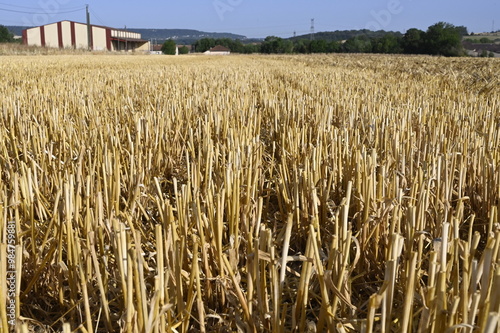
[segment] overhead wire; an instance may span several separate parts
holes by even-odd
[[[36,15],[37,14],[44,15],[42,14],[47,14],[47,12],[36,12],[26,11],[14,10],[10,9],[0,8],[0,11],[12,12],[17,13],[28,14],[32,14]],[[81,7],[81,8],[73,10],[63,11],[59,11],[55,14],[63,14],[77,12],[82,10],[86,7]]]
[[[4,6],[20,8],[34,10],[40,10],[40,7],[32,7],[22,6],[5,3],[0,2],[0,5]],[[82,8],[81,4],[80,6],[66,8],[63,10],[67,10],[80,9]]]
[[[89,10],[101,25],[106,26],[107,26],[107,25],[91,7],[89,7]]]

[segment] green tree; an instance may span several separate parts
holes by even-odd
[[[296,40],[294,44],[294,52],[300,53],[302,54],[309,53],[310,51],[310,46],[311,42],[308,40],[302,39],[300,40]]]
[[[368,37],[364,36],[358,36],[349,39],[343,44],[343,48],[345,52],[350,53],[371,53],[372,51],[372,42]]]
[[[425,53],[424,47],[425,39],[424,41],[425,36],[425,32],[416,28],[412,28],[407,31],[403,37],[402,46],[403,44],[403,49],[404,53],[409,54],[418,54]]]
[[[469,34],[468,31],[467,27],[463,26],[455,26],[455,29],[459,35],[463,37],[463,36],[467,36]]]
[[[328,45],[327,52],[330,53],[337,53],[341,51],[341,46],[342,46],[341,42],[337,41],[331,41]]]
[[[283,53],[288,54],[293,53],[293,42],[289,40],[284,40],[282,44],[282,46],[279,53]]]
[[[271,54],[272,53],[276,53],[274,52],[278,43],[277,38],[278,40],[278,37],[272,36],[267,36],[261,45],[261,53]]]
[[[312,40],[310,44],[310,52],[313,53],[326,53],[327,51],[328,45],[326,41],[324,40]]]
[[[457,29],[454,25],[444,22],[440,22],[429,27],[425,35],[425,47],[426,53],[433,55],[454,56],[459,56],[463,55],[463,47],[461,41],[462,37],[460,33],[460,29]]]
[[[189,50],[185,45],[179,48],[179,54],[188,54],[189,52]]]
[[[216,45],[216,43],[215,39],[209,38],[204,38],[195,42],[194,46],[195,50],[195,52],[200,52],[202,53],[208,50]]]
[[[13,42],[15,41],[14,36],[5,26],[1,25],[0,26],[0,42],[2,43],[9,42]]]
[[[273,36],[268,36],[261,45],[261,52],[264,53],[270,54],[275,53],[281,54],[282,53],[292,53],[293,51],[294,46],[292,41],[288,40],[283,40],[282,38]]]
[[[176,49],[177,47],[175,41],[174,41],[170,39],[170,40],[165,41],[161,49],[163,54],[171,55],[175,55],[176,53]]]
[[[259,52],[259,46],[254,44],[245,44],[243,48],[243,53],[248,54],[255,53]]]
[[[372,40],[373,50],[371,50],[375,53],[392,54],[397,54],[402,52],[402,48],[401,46],[402,42],[402,38],[397,37],[393,34],[387,34],[380,38],[376,38]]]
[[[228,38],[223,38],[219,39],[215,39],[215,45],[221,45],[228,48],[234,53],[244,53],[244,46],[240,40],[236,40]]]

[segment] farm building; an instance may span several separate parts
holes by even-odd
[[[99,51],[149,51],[149,41],[141,39],[141,34],[130,31],[95,25],[90,25],[67,20],[27,29],[23,31],[23,44],[27,45],[57,48],[64,48],[89,49]]]
[[[230,53],[230,49],[220,45],[218,45],[205,52],[204,53],[204,54],[211,55],[229,55]]]

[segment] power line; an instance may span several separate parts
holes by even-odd
[[[28,7],[15,5],[3,3],[0,3],[0,5],[12,7],[27,9],[33,10],[37,10],[40,8]]]
[[[16,13],[29,14],[41,14],[39,15],[47,14],[47,12],[32,12],[16,10],[12,10],[3,8],[0,8],[0,11],[12,12]],[[84,7],[81,7],[81,8],[74,10],[66,11],[62,11],[56,13],[58,14],[63,14],[76,12],[80,11],[84,9]]]
[[[39,7],[31,7],[15,5],[4,3],[0,3],[0,5],[4,6],[20,8],[32,10],[38,10],[41,8]],[[63,9],[65,10],[69,10],[80,9],[83,7],[79,6],[77,7],[73,7]]]
[[[89,7],[90,12],[92,13],[97,20],[97,21],[101,23],[101,25],[106,26],[107,26],[107,24],[103,22],[103,21],[92,8]]]

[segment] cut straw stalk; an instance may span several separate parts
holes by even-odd
[[[20,261],[18,312],[24,316],[44,316],[44,324],[63,331],[63,322],[71,322],[75,329],[88,330],[90,312],[94,331],[168,331],[245,329],[251,320],[257,330],[276,331],[324,329],[385,331],[418,327],[421,332],[494,327],[498,303],[498,218],[500,143],[496,111],[500,107],[499,91],[492,89],[500,73],[492,60],[352,55],[276,56],[247,56],[222,58],[215,62],[207,58],[174,58],[83,56],[6,57],[0,65],[3,80],[0,84],[0,214],[4,221],[16,220]],[[56,304],[61,313],[34,313],[47,304]],[[412,294],[413,304],[394,308],[394,304]],[[233,305],[243,299],[248,311]],[[4,223],[0,223],[0,236],[5,237]],[[101,307],[108,302],[109,317]],[[79,301],[86,287],[87,300]]]

